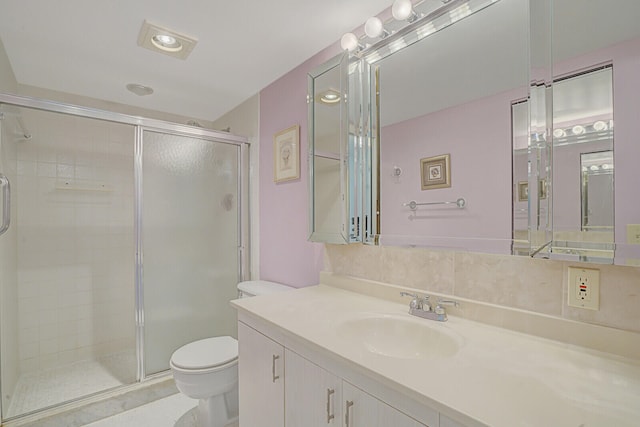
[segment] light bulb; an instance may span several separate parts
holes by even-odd
[[[339,102],[341,98],[340,94],[337,90],[329,89],[324,92],[320,94],[320,102],[324,103],[325,104],[335,104]]]
[[[415,16],[412,5],[411,0],[395,0],[392,6],[392,14],[395,19],[401,21],[405,20],[409,20]]]
[[[169,52],[177,52],[181,50],[183,46],[176,38],[170,35],[164,34],[156,34],[151,39],[152,44],[159,49]]]
[[[593,128],[597,131],[602,131],[607,130],[607,124],[603,121],[597,121],[593,124]]]
[[[364,30],[366,35],[371,38],[375,38],[381,36],[384,32],[383,23],[379,18],[375,17],[370,17],[365,24]]]
[[[341,41],[341,46],[343,50],[347,50],[351,52],[357,49],[359,44],[358,39],[356,35],[352,33],[346,33],[342,36]]]
[[[557,138],[561,138],[566,136],[566,132],[562,129],[561,129],[557,128],[559,129],[554,129],[553,134],[553,136]]]
[[[580,135],[584,133],[585,133],[585,128],[581,125],[574,125],[572,129],[572,133],[575,135]]]

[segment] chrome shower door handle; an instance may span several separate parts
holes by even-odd
[[[276,361],[281,357],[278,355],[273,355],[272,358],[272,379],[273,383],[275,383],[277,379],[281,378],[277,375],[276,374]]]
[[[10,183],[8,179],[4,174],[0,174],[0,186],[2,189],[2,216],[2,222],[0,226],[0,235],[4,234],[8,229],[10,225],[11,206],[10,189]]]

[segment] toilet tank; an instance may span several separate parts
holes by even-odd
[[[238,283],[237,287],[238,289],[238,297],[241,298],[275,293],[295,289],[291,287],[279,283],[262,280],[254,280],[250,281],[245,281]]]

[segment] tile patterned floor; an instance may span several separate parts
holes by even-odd
[[[108,420],[126,413],[130,413],[145,405],[160,401],[166,398],[180,395],[170,375],[166,375],[148,383],[135,386],[131,389],[107,398],[90,402],[57,414],[46,416],[27,422],[18,420],[16,424],[22,427],[82,427],[103,420]],[[179,418],[185,414],[184,403],[189,407],[189,402],[178,402],[176,409]],[[198,401],[194,400],[190,402],[192,408],[196,407]],[[154,424],[142,423],[139,427],[151,426]],[[115,427],[120,419],[116,418],[116,422],[111,424]],[[155,411],[155,405],[151,407],[151,411]],[[167,404],[172,404],[170,399]],[[153,413],[148,415],[152,417]]]
[[[85,425],[88,427],[143,427],[147,426],[160,427],[197,427],[197,400],[191,399],[179,393],[119,414]]]
[[[122,352],[95,360],[82,361],[47,370],[24,374],[20,376],[8,409],[8,417],[25,414],[37,410],[69,401],[101,391],[108,390],[126,384],[134,383],[136,379],[136,365],[135,352]]]
[[[168,374],[151,383],[103,400],[96,401],[71,410],[25,423],[18,423],[23,427],[197,427],[197,401],[179,393],[171,376]],[[82,362],[48,371],[21,376],[9,410],[14,415],[53,405],[99,391],[135,381],[135,358],[133,354],[120,354],[98,361]],[[237,422],[226,427],[239,427]]]

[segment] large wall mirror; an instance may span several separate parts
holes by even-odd
[[[640,183],[640,144],[634,134],[640,110],[640,2],[633,0],[588,3],[578,0],[552,0],[534,3],[530,0],[499,0],[459,20],[449,13],[450,24],[414,43],[390,53],[390,43],[382,43],[378,53],[370,51],[363,56],[370,66],[372,105],[379,105],[371,134],[379,146],[379,180],[380,226],[376,241],[390,245],[417,245],[493,253],[524,255],[632,265],[640,258],[640,203],[637,196]],[[536,88],[540,67],[536,55],[548,58],[549,79]],[[533,122],[534,111],[552,119],[541,125]],[[473,7],[474,1],[460,2],[449,1]]]
[[[529,85],[529,19],[528,0],[500,0],[456,22],[455,11],[437,19],[451,19],[451,24],[421,40],[371,63],[372,82],[376,85],[379,93],[378,130],[380,145],[380,240],[381,244],[440,246],[485,252],[510,253],[513,233],[511,206],[512,182],[511,149],[511,105],[527,98]],[[457,2],[464,6],[474,2]]]
[[[640,2],[632,0],[617,0],[610,2],[595,2],[587,7],[578,0],[553,0],[553,33],[552,52],[554,77],[553,92],[553,240],[551,256],[598,262],[612,262],[623,265],[638,265],[640,258],[640,219],[640,203],[637,196],[640,183],[640,170],[635,166],[640,157],[640,145],[635,131],[640,115],[640,25]]]

